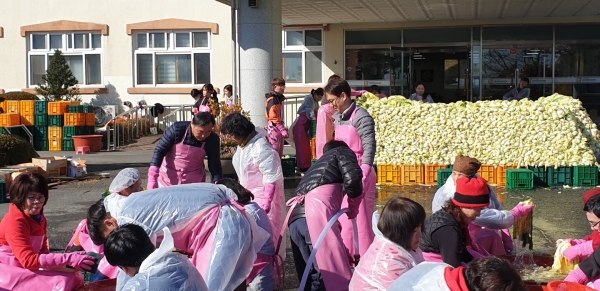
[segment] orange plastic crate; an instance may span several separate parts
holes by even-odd
[[[63,140],[62,136],[57,138],[51,137],[49,139],[49,150],[52,151],[62,151],[62,140]]]
[[[480,169],[479,168],[479,173],[483,179],[484,178],[490,184],[496,184],[497,182],[496,174],[496,169],[497,168],[492,165],[482,165]]]
[[[425,184],[430,185],[437,185],[438,183],[438,172],[436,172],[440,169],[444,169],[448,168],[448,165],[436,164],[432,164],[434,165],[425,165]]]
[[[85,115],[85,125],[88,126],[95,126],[96,122],[95,118],[95,114],[93,113],[84,113]]]
[[[48,115],[64,115],[67,111],[67,106],[70,105],[70,102],[49,102],[48,105]]]
[[[402,176],[401,183],[403,185],[408,185],[423,184],[424,182],[424,166],[420,165],[421,166],[404,165],[402,166],[401,167],[401,178]]]
[[[17,113],[7,113],[5,114],[0,114],[0,126],[5,126],[20,125],[20,115]]]
[[[317,159],[316,156],[316,138],[312,138],[311,141],[311,151],[312,159]]]
[[[19,113],[22,115],[34,115],[35,113],[35,100],[22,100],[20,101],[19,102]]]
[[[6,104],[5,113],[19,113],[19,101],[17,100],[6,100],[5,102]]]
[[[31,113],[32,114],[20,114],[20,124],[22,124],[26,126],[34,126],[35,124],[35,114]]]
[[[81,105],[81,101],[66,101],[64,102],[69,102],[69,105]]]
[[[64,133],[63,127],[57,126],[52,126],[48,127],[48,137],[51,138],[62,139],[63,137],[63,131]]]
[[[507,184],[507,173],[506,173],[508,169],[517,169],[518,167],[514,165],[509,165],[511,166],[499,166],[497,167],[496,176],[496,184],[499,186],[506,186]]]
[[[377,182],[380,184],[401,184],[401,171],[400,166],[394,165],[378,165],[377,168],[378,169],[377,173],[378,177],[377,178]]]
[[[0,108],[2,108],[2,112],[6,112],[7,110],[6,105],[6,101],[1,101],[0,104]]]
[[[64,116],[64,125],[67,126],[85,126],[86,124],[86,114],[84,113],[65,113]]]

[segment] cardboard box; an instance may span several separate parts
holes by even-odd
[[[81,177],[87,174],[86,165],[86,161],[84,160],[71,160],[70,162],[69,160],[68,172],[68,176],[71,177],[75,178],[77,177]]]
[[[37,165],[40,169],[43,175],[47,175],[49,177],[56,177],[67,176],[67,172],[68,162],[66,158],[62,157],[55,156],[53,157],[48,157],[32,158],[32,164]]]
[[[8,166],[3,169],[12,171],[11,175],[12,179],[16,178],[19,174],[24,173],[38,173],[45,177],[47,179],[48,179],[48,175],[40,169],[40,167],[32,163],[23,163],[18,165]]]

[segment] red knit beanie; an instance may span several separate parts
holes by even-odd
[[[584,209],[588,202],[591,198],[600,194],[600,188],[594,188],[585,192],[583,198],[582,197],[583,201]]]
[[[472,208],[487,207],[490,202],[490,192],[489,187],[486,180],[480,177],[462,177],[456,181],[456,191],[454,196],[452,200],[456,206],[467,208]]]

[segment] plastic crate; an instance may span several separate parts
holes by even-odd
[[[62,145],[62,150],[65,151],[75,151],[74,142],[73,138],[63,138]]]
[[[509,165],[511,166],[498,166],[496,169],[496,184],[499,186],[506,186],[507,184],[507,170],[512,169],[517,169],[518,167],[514,165]]]
[[[546,187],[550,186],[548,184],[548,168],[544,167],[539,167],[529,166],[528,169],[532,171],[534,175],[534,186]]]
[[[90,135],[95,134],[95,127],[93,126],[84,126],[83,133],[81,134],[86,135]]]
[[[402,179],[401,178],[401,170],[400,166],[394,165],[378,165],[377,168],[377,182],[380,184],[400,184]]]
[[[48,138],[57,138],[62,139],[63,137],[63,127],[51,126],[49,127],[48,128]]]
[[[41,126],[37,125],[33,127],[33,131],[32,133],[34,137],[34,139],[48,139],[48,127],[46,126]]]
[[[6,112],[6,101],[0,101],[0,108],[3,110],[0,112]]]
[[[35,139],[34,137],[34,143],[33,145],[35,150],[38,151],[48,151],[49,149],[49,141],[46,137],[46,139]]]
[[[67,113],[84,113],[83,108],[83,106],[79,105],[68,105],[67,108]]]
[[[5,126],[20,125],[20,115],[17,113],[6,113],[4,114],[0,114],[0,126]]]
[[[316,137],[317,125],[317,121],[315,120],[311,120],[311,126],[309,132],[310,138],[314,138]]]
[[[48,115],[48,123],[47,121],[48,126],[64,126],[64,115]]]
[[[401,167],[401,184],[404,185],[408,185],[423,184],[424,182],[424,166],[420,165],[418,166],[408,165],[404,165],[402,166]]]
[[[310,142],[311,144],[311,151],[312,159],[316,159],[317,158],[316,155],[316,138],[312,138]]]
[[[34,115],[35,113],[35,100],[22,100],[20,101],[19,102],[19,113],[22,115]]]
[[[39,126],[48,126],[48,116],[45,112],[44,114],[38,114],[34,115],[34,125]]]
[[[64,125],[67,126],[85,126],[86,124],[86,114],[80,113],[65,113],[64,116]]]
[[[496,174],[496,168],[492,165],[481,165],[480,170],[479,168],[479,173],[483,179],[484,178],[489,184],[495,184],[497,183]]]
[[[4,111],[6,113],[19,113],[19,101],[17,100],[6,100],[5,103],[6,107]]]
[[[61,102],[66,102],[70,105],[81,105],[81,101],[63,101]]]
[[[7,196],[6,182],[4,180],[0,179],[0,203],[5,203],[9,202],[9,200]]]
[[[62,144],[63,138],[61,137],[57,138],[49,138],[49,151],[62,151]]]
[[[35,125],[35,115],[33,114],[20,114],[20,123],[26,126],[31,126]]]
[[[39,101],[35,101],[35,112],[33,113],[40,115],[47,115],[48,113],[48,102],[44,100],[37,100]]]
[[[283,175],[285,177],[291,177],[295,175],[295,170],[296,160],[295,156],[291,156],[290,158],[282,158],[281,160]]]
[[[90,105],[82,105],[83,107],[83,112],[86,113],[94,113],[94,106]]]
[[[548,182],[549,186],[562,186],[566,185],[571,186],[573,185],[573,167],[557,167],[559,168],[549,167],[548,170]]]
[[[49,102],[48,105],[48,115],[59,115],[61,116],[65,114],[67,110],[67,106],[70,105],[70,102],[66,102],[63,101],[59,102]]]
[[[574,166],[573,169],[573,186],[582,187],[594,187],[598,185],[598,166]]]
[[[94,113],[84,113],[85,117],[85,122],[83,123],[87,126],[95,126],[96,122],[95,115]]]
[[[64,127],[63,128],[63,137],[66,138],[71,138],[75,135],[83,135],[84,133],[84,128],[86,127],[80,126],[66,126]]]
[[[530,190],[534,188],[534,175],[533,171],[526,169],[509,169],[506,171],[507,179],[507,189],[521,189]]]
[[[430,185],[437,185],[438,183],[438,170],[448,168],[448,165],[437,164],[433,164],[429,165],[425,165],[425,184]]]
[[[445,169],[440,169],[437,171],[438,177],[438,182],[437,180],[438,186],[440,188],[444,185],[446,181],[452,174],[452,168],[449,168]]]
[[[311,166],[315,164],[317,160],[316,159],[312,159],[311,162]]]

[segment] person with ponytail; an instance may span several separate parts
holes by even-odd
[[[214,103],[218,103],[218,99],[217,94],[212,84],[208,83],[209,84],[205,84],[202,88],[201,95],[197,100],[193,107],[197,109],[195,113],[195,114],[199,112],[211,112],[212,111],[210,105],[211,105],[211,101]],[[215,115],[219,115],[217,114],[213,114],[213,116]]]
[[[311,121],[316,120],[318,108],[318,104],[323,98],[324,92],[323,88],[320,88],[311,90],[311,94],[306,97],[303,103],[297,111],[298,117],[293,126],[292,125],[293,137],[296,150],[296,157],[297,167],[299,172],[306,172],[311,165],[312,156],[311,151],[309,132],[311,128]]]
[[[267,214],[257,203],[253,201],[254,195],[232,178],[222,178],[215,184],[223,185],[232,190],[236,193],[238,197],[237,202],[245,206],[246,214],[254,218],[258,226],[271,235],[257,254],[257,258],[253,268],[245,283],[245,290],[254,291],[259,291],[276,290],[276,272],[281,270],[284,266],[277,256],[275,246],[272,226]],[[275,269],[275,262],[281,263]]]

